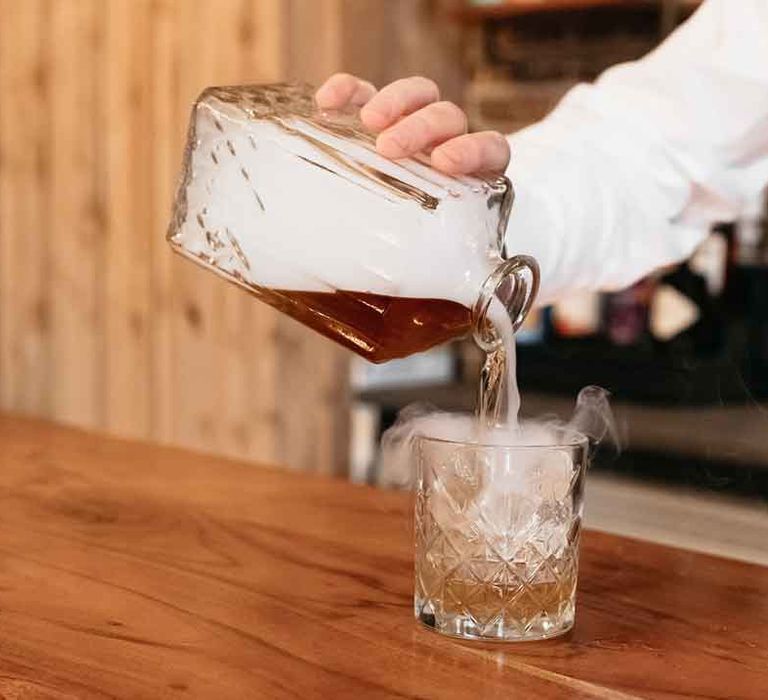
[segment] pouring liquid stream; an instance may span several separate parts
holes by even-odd
[[[516,378],[516,356],[513,324],[506,310],[498,300],[494,299],[489,310],[489,319],[496,342],[494,347],[486,351],[486,357],[480,375],[476,408],[476,414],[480,439],[490,431],[501,428],[515,433],[519,430],[518,419],[520,399]]]

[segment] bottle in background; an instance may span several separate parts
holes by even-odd
[[[743,333],[746,380],[753,392],[764,396],[768,394],[768,188],[763,195],[761,210],[752,216],[739,220],[735,225],[734,279],[730,295],[730,306],[743,314]]]
[[[618,292],[606,294],[604,302],[604,327],[606,336],[615,346],[630,346],[639,344],[647,335],[650,305],[655,284],[655,280],[651,278],[646,278],[626,289]]]
[[[711,356],[722,351],[725,345],[727,320],[724,316],[723,300],[729,275],[729,264],[734,237],[732,224],[718,224],[688,261],[662,274],[652,296],[649,321],[651,335],[663,349],[676,351],[693,358]]]

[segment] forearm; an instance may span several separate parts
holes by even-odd
[[[510,251],[532,254],[542,266],[541,302],[548,302],[563,294],[580,289],[611,289],[626,286],[661,265],[685,258],[704,237],[705,226],[687,226],[674,222],[687,200],[690,186],[686,177],[660,144],[636,134],[632,139],[611,120],[599,120],[572,105],[564,104],[549,121],[511,138],[512,158],[509,173],[517,194],[508,230],[507,246]]]
[[[710,222],[733,214],[768,181],[768,42],[768,0],[709,1],[693,20],[659,49],[641,61],[611,69],[593,86],[576,87],[546,120],[511,137],[512,157],[508,172],[518,192],[507,236],[508,251],[532,253],[542,264],[542,302],[580,288],[610,289],[625,286],[661,265],[686,258],[706,234]]]

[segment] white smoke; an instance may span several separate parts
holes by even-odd
[[[620,444],[618,433],[609,403],[609,392],[597,386],[587,386],[578,395],[573,415],[566,421],[551,417],[510,422],[506,425],[492,428],[483,427],[475,415],[440,411],[427,404],[412,404],[401,411],[394,425],[387,430],[382,437],[379,472],[381,485],[404,488],[411,487],[414,482],[414,442],[417,437],[427,437],[453,442],[482,445],[541,448],[571,444],[585,437],[593,448],[602,442],[619,448]],[[537,451],[533,449],[528,453],[534,460]],[[524,465],[520,464],[520,475],[525,471]],[[512,472],[507,478],[515,479]]]

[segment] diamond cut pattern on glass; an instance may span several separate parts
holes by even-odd
[[[524,495],[512,489],[495,492],[486,483],[491,465],[484,462],[480,467],[469,449],[459,445],[441,448],[443,459],[430,460],[436,456],[423,451],[416,511],[416,616],[424,623],[448,634],[493,639],[538,639],[556,635],[568,629],[573,623],[581,508],[582,465],[567,454],[555,455],[561,462],[548,471],[549,482],[526,490]]]

